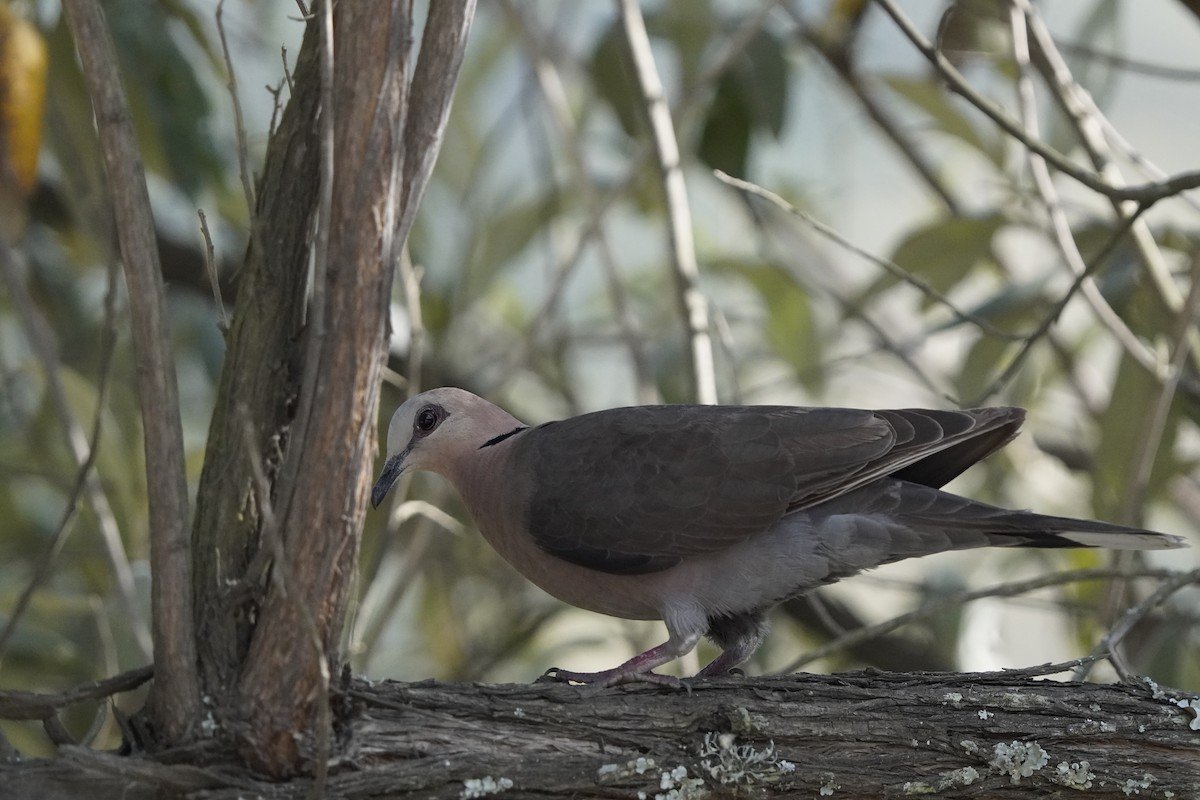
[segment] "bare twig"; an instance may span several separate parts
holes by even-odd
[[[116,693],[132,691],[154,676],[154,666],[150,665],[102,680],[85,683],[63,692],[46,694],[23,691],[0,691],[0,719],[15,720],[38,720],[52,718],[58,711],[81,702],[106,698]]]
[[[444,0],[430,5],[429,15],[409,90],[408,110],[403,134],[404,180],[395,227],[395,242],[401,246],[406,239],[441,145],[449,115],[451,101],[465,51],[465,44],[475,13],[476,0]]]
[[[1163,181],[1135,186],[1115,186],[1093,172],[1081,167],[1062,154],[1038,140],[1027,137],[1018,122],[1011,118],[997,105],[974,89],[954,66],[920,31],[901,11],[893,0],[874,0],[891,17],[901,31],[954,89],[1007,133],[1027,148],[1041,156],[1056,169],[1087,187],[1116,201],[1134,201],[1143,206],[1151,205],[1160,200],[1200,187],[1200,172],[1185,172]]]
[[[1190,335],[1194,331],[1200,308],[1200,252],[1193,254],[1189,293],[1172,329],[1170,361],[1166,379],[1156,384],[1138,441],[1132,475],[1123,498],[1121,519],[1128,524],[1141,524],[1140,510],[1144,504],[1153,468],[1157,458],[1175,396],[1190,353]]]
[[[949,608],[954,608],[975,600],[992,597],[1009,597],[1045,588],[1078,582],[1116,578],[1144,577],[1167,581],[1177,580],[1179,573],[1162,569],[1123,570],[1096,568],[1045,575],[1026,580],[1010,582],[978,590],[956,592],[925,603],[912,611],[897,616],[878,624],[854,630],[825,644],[791,663],[780,672],[793,672],[808,664],[850,647],[891,632],[911,622],[931,616]]]
[[[405,246],[401,252],[398,265],[409,325],[409,348],[407,366],[407,392],[410,397],[420,392],[425,331],[421,305],[421,282],[423,270],[413,264],[409,249]]]
[[[1182,573],[1176,573],[1167,578],[1159,588],[1139,603],[1128,610],[1092,651],[1092,656],[1099,657],[1107,656],[1122,678],[1127,681],[1132,677],[1116,649],[1125,636],[1146,616],[1165,602],[1172,594],[1187,586],[1200,583],[1200,569]],[[1074,680],[1084,680],[1089,673],[1094,661],[1090,661],[1080,665],[1075,671],[1073,676]]]
[[[944,205],[948,213],[954,216],[962,215],[961,205],[944,182],[885,104],[878,101],[867,84],[853,60],[852,41],[847,35],[857,27],[852,27],[833,36],[823,28],[811,26],[795,6],[786,4],[785,8],[798,28],[799,36],[816,51],[858,101],[870,119]]]
[[[191,586],[191,557],[188,530],[188,500],[177,383],[166,316],[164,291],[152,216],[141,162],[113,46],[97,0],[67,0],[63,4],[81,62],[93,107],[108,179],[132,311],[133,340],[143,421],[149,501],[154,649],[157,672],[152,703],[158,727],[167,742],[181,741],[191,724],[200,718],[200,707],[191,592],[179,589]]]
[[[223,54],[227,75],[226,87],[229,92],[235,120],[235,128],[238,150],[239,172],[249,214],[253,216],[256,206],[255,191],[250,175],[246,130],[238,94],[236,75],[227,42],[223,20],[224,0],[219,0],[215,14],[215,19]]]
[[[1193,83],[1200,82],[1200,69],[1179,67],[1136,59],[1114,53],[1101,51],[1089,45],[1073,42],[1059,43],[1059,48],[1079,58],[1114,67],[1124,71],[1160,79]]]
[[[1089,93],[1075,81],[1065,61],[1059,52],[1045,23],[1028,0],[1013,0],[1024,14],[1035,52],[1040,58],[1036,63],[1043,65],[1055,98],[1074,126],[1081,143],[1103,180],[1112,186],[1123,186],[1125,182],[1104,135],[1103,114],[1096,106]],[[1178,314],[1183,306],[1183,294],[1178,287],[1146,221],[1138,220],[1131,226],[1131,238],[1154,288],[1168,309]],[[1190,355],[1194,368],[1200,368],[1200,331],[1190,331]],[[1123,219],[1135,213],[1134,205],[1111,196],[1110,201],[1118,217]]]
[[[1031,150],[1027,150],[1029,165],[1036,189],[1046,209],[1055,241],[1065,262],[1076,277],[1086,273],[1086,266],[1077,246],[1055,185],[1044,158]],[[1091,307],[1098,320],[1107,328],[1130,356],[1145,369],[1161,380],[1164,368],[1153,351],[1141,342],[1103,297],[1094,279],[1088,276],[1081,285],[1081,294]],[[1033,140],[1040,137],[1035,96],[1030,70],[1031,66],[1025,14],[1014,5],[1010,10],[1014,55],[1018,70],[1018,90],[1020,118],[1028,137]]]
[[[670,111],[656,66],[638,0],[618,0],[626,38],[648,116],[669,219],[669,241],[677,295],[688,341],[692,390],[698,402],[712,404],[718,401],[707,300],[699,287],[699,275],[694,246],[691,215],[679,152]]]
[[[1046,315],[1035,331],[1026,336],[1017,353],[1005,369],[987,389],[971,402],[972,405],[979,405],[998,392],[1012,379],[1021,368],[1037,342],[1043,338],[1057,321],[1068,304],[1078,291],[1084,281],[1102,266],[1148,206],[1139,206],[1137,211],[1112,231],[1108,240],[1093,257],[1083,273],[1079,274],[1063,296]]]
[[[1006,340],[1016,340],[1023,337],[998,329],[987,320],[960,309],[945,295],[919,277],[891,261],[872,254],[852,243],[829,226],[789,203],[779,195],[754,183],[730,176],[718,169],[713,172],[717,179],[737,189],[759,197],[803,221],[816,231],[845,249],[877,266],[946,308],[956,319],[976,326],[989,335]]]
[[[58,526],[34,569],[34,573],[10,612],[0,635],[0,661],[35,592],[47,579],[58,555],[67,540],[79,498],[86,495],[95,515],[106,554],[113,569],[117,592],[143,657],[149,660],[152,650],[151,638],[139,604],[132,571],[118,524],[102,484],[95,473],[94,468],[111,379],[111,366],[115,345],[117,279],[115,263],[110,270],[101,347],[101,363],[96,409],[89,437],[70,409],[62,381],[59,361],[49,325],[41,315],[18,273],[7,245],[0,241],[0,271],[20,316],[31,348],[43,366],[52,406],[77,468],[76,477]]]
[[[197,209],[202,236],[205,244],[205,264],[212,288],[218,321],[218,329],[225,333],[229,332],[229,320],[222,299],[215,257],[215,251],[206,216],[203,209]]]
[[[600,220],[594,234],[617,327],[631,363],[635,377],[638,403],[657,403],[658,398],[642,334],[629,303],[626,288],[621,281],[617,270],[616,259],[607,229],[603,222],[604,201],[588,169],[577,124],[571,111],[566,89],[558,70],[542,42],[534,33],[532,23],[523,17],[521,8],[512,0],[505,0],[502,5],[507,14],[517,23],[533,66],[533,72],[557,136],[566,152],[573,177],[572,187],[578,191],[591,217]]]
[[[506,354],[504,373],[512,373],[515,366],[525,362],[540,330],[553,317],[566,285],[594,238],[605,229],[603,219],[630,191],[654,153],[652,143],[643,143],[627,161],[625,178],[600,191],[588,217],[576,233],[577,238],[570,255],[562,260],[552,279],[544,301],[533,315],[520,346]],[[743,53],[776,5],[775,0],[769,0],[739,26],[702,70],[698,79],[691,85],[675,111],[680,129],[687,130],[693,125],[713,82]],[[555,54],[563,49],[549,44],[540,49]]]

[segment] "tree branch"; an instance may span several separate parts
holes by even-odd
[[[1062,154],[1038,140],[1027,137],[1019,122],[1011,118],[998,106],[973,88],[951,63],[900,10],[892,0],[874,0],[889,15],[904,34],[950,85],[953,89],[1025,147],[1043,158],[1056,169],[1087,187],[1116,201],[1134,201],[1144,206],[1151,205],[1162,199],[1200,187],[1200,172],[1187,172],[1162,181],[1136,186],[1115,186],[1096,174],[1076,164]]]
[[[63,5],[82,65],[94,110],[130,298],[138,391],[141,400],[149,502],[154,650],[157,673],[150,704],[158,727],[168,741],[179,741],[200,715],[191,593],[180,589],[191,585],[191,553],[187,531],[188,499],[177,383],[166,316],[165,296],[144,172],[112,42],[99,4],[93,0],[66,0]]]
[[[692,221],[678,144],[665,91],[657,71],[638,0],[618,0],[626,37],[648,116],[669,219],[669,241],[677,295],[688,339],[692,390],[695,401],[712,405],[718,401],[709,322],[708,302],[698,285],[699,277],[692,227]]]
[[[327,234],[327,247],[318,244],[304,374],[297,412],[278,485],[274,512],[284,542],[273,569],[287,571],[287,588],[272,583],[255,625],[239,684],[239,718],[247,723],[248,757],[260,770],[275,775],[295,774],[320,756],[320,743],[329,732],[320,722],[327,703],[323,670],[337,667],[347,603],[357,569],[358,544],[375,450],[381,370],[386,358],[386,322],[394,269],[402,247],[401,224],[420,195],[434,153],[408,151],[407,146],[436,149],[456,74],[442,75],[436,83],[448,96],[421,99],[420,111],[408,107],[413,22],[411,2],[395,0],[390,5],[333,3],[331,22],[319,4],[311,25],[320,25],[334,37],[325,50],[327,86],[320,113],[327,127],[322,146],[332,159],[321,177],[329,193],[318,228],[318,242]],[[441,48],[464,48],[472,2],[439,5],[427,21],[419,69],[451,69],[461,62],[462,53],[432,52]],[[295,634],[309,617],[315,621],[317,644]],[[434,114],[434,121],[409,122],[414,113]]]
[[[503,685],[420,683],[353,683],[344,697],[351,715],[341,731],[352,752],[329,777],[328,796],[352,800],[400,796],[416,799],[478,797],[501,788],[504,800],[555,797],[626,798],[678,790],[675,796],[765,797],[899,798],[932,793],[943,799],[1024,800],[1034,795],[1055,800],[1200,797],[1200,762],[1194,756],[1199,736],[1195,715],[1157,687],[1063,683],[1035,678],[1064,668],[1056,666],[998,673],[854,673],[692,681],[687,693],[642,685],[603,690],[557,684]],[[0,781],[18,796],[67,797],[85,783],[92,798],[151,798],[159,787],[209,800],[228,800],[249,795],[279,800],[304,797],[312,781],[268,782],[233,765],[232,753],[176,751],[170,760],[121,759],[68,747],[60,759],[0,765]]]

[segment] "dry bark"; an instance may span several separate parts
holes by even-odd
[[[62,5],[78,52],[94,113],[130,301],[138,396],[142,413],[149,507],[152,618],[154,653],[159,675],[150,700],[155,724],[170,741],[181,738],[200,712],[200,690],[194,667],[196,656],[191,594],[177,589],[191,584],[191,559],[187,534],[188,500],[178,390],[171,349],[164,286],[148,192],[129,107],[120,79],[114,45],[107,29],[102,8],[95,0],[68,0]]]
[[[504,798],[589,797],[776,797],[893,798],[923,795],[941,798],[1200,798],[1200,730],[1192,729],[1196,714],[1177,706],[1170,691],[1156,695],[1152,687],[1063,683],[1033,678],[1032,671],[982,674],[865,672],[692,682],[688,692],[638,685],[605,690],[555,684],[510,685],[354,682],[336,695],[341,719],[325,797],[343,798],[453,798],[505,787]],[[304,798],[312,785],[308,778],[269,783],[240,765],[236,754],[216,741],[149,757],[122,758],[71,747],[55,760],[0,765],[0,783],[23,797],[72,797],[85,785],[90,797]]]

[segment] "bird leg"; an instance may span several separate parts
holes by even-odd
[[[575,672],[554,668],[547,670],[544,677],[566,682],[586,684],[603,689],[625,683],[646,682],[678,688],[683,685],[679,678],[652,672],[655,668],[678,658],[694,649],[700,638],[700,633],[690,633],[678,637],[674,635],[666,642],[642,653],[611,669],[593,673]]]
[[[709,619],[708,637],[722,648],[722,652],[699,672],[697,677],[722,677],[750,658],[759,647],[766,636],[768,624],[764,616],[759,612],[749,612],[730,616],[715,617]]]

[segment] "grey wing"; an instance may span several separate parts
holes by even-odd
[[[533,465],[534,482],[527,513],[529,531],[541,549],[573,563],[611,573],[644,573],[667,569],[687,557],[723,550],[774,525],[784,514],[829,500],[888,474],[929,485],[948,479],[1011,438],[1022,419],[1018,409],[987,409],[965,412],[904,410],[880,412],[838,408],[661,406],[613,409],[542,426],[523,436],[521,457]]]

